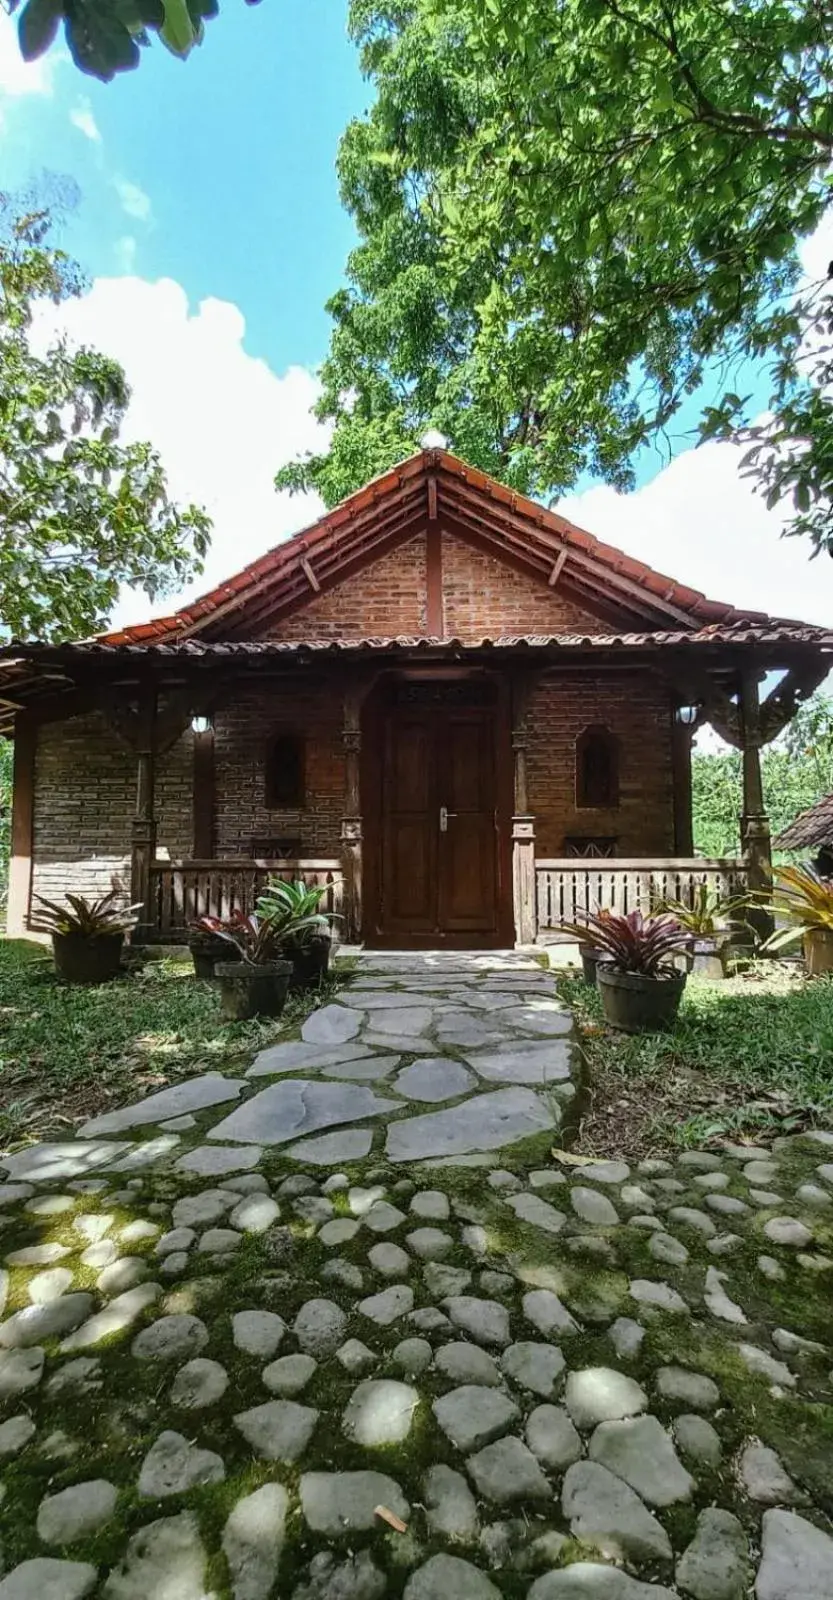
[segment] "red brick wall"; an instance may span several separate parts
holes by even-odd
[[[340,849],[340,826],[344,808],[345,774],[342,740],[343,710],[340,685],[335,674],[332,681],[283,680],[272,687],[241,690],[232,703],[224,705],[215,718],[216,855],[249,855],[252,837],[301,838],[302,852],[306,857],[337,856]],[[265,804],[265,761],[270,739],[277,732],[301,734],[305,742],[305,805],[300,809],[268,809]]]
[[[598,632],[601,626],[598,619],[540,580],[511,568],[497,558],[479,551],[452,535],[444,533],[442,543],[445,636],[472,641],[488,636],[552,633],[575,630]]]
[[[426,628],[425,535],[421,534],[327,592],[315,598],[293,615],[263,628],[263,637],[298,640],[341,637],[354,638],[425,634]]]
[[[117,882],[129,893],[131,832],[136,786],[136,757],[113,733],[100,712],[40,726],[37,737],[34,795],[33,891],[58,900],[69,890],[89,895],[105,893]],[[175,857],[192,853],[192,736],[189,729],[157,762],[156,799],[159,850]]]
[[[527,766],[530,811],[536,815],[536,857],[563,856],[565,835],[615,836],[619,856],[674,854],[671,709],[668,691],[649,674],[593,675],[589,672],[582,679],[566,674],[540,684],[530,703]],[[605,725],[619,741],[619,806],[611,809],[576,809],[575,743],[587,725]]]

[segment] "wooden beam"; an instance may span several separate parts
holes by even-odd
[[[675,855],[682,857],[691,857],[693,853],[692,775],[692,739],[696,725],[685,725],[676,717],[676,709],[672,704],[672,770]]]
[[[562,549],[553,566],[548,579],[548,586],[555,589],[568,557],[568,549]]]
[[[824,680],[830,668],[830,660],[825,657],[790,667],[784,678],[769,694],[760,708],[761,743],[766,744],[776,737],[794,716],[800,704],[812,694]]]
[[[299,564],[314,593],[321,593],[321,586],[309,561],[306,557],[301,557]]]
[[[427,489],[427,493],[428,515],[429,521],[436,521],[437,517],[437,484],[435,476],[430,476],[428,480]]]
[[[35,773],[37,731],[34,724],[18,719],[15,732],[10,856],[8,887],[7,932],[10,937],[24,937],[28,930],[32,885]]]
[[[444,637],[444,612],[442,550],[442,531],[437,521],[430,521],[426,531],[426,631],[429,637],[440,638]]]

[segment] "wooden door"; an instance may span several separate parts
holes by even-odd
[[[411,686],[394,695],[384,711],[380,825],[381,839],[377,931],[385,943],[472,946],[498,943],[498,821],[495,750],[496,709],[490,698],[463,692],[465,686]]]

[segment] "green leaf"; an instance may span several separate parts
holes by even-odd
[[[27,0],[18,22],[18,34],[21,53],[25,61],[31,61],[44,53],[54,40],[63,11],[62,0]]]
[[[190,51],[195,41],[195,29],[185,0],[164,0],[165,21],[160,31],[160,37],[172,53],[184,58]]]

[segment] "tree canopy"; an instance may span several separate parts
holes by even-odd
[[[0,631],[7,636],[59,639],[91,633],[103,626],[122,584],[139,585],[151,597],[182,584],[201,569],[211,523],[204,512],[193,505],[181,510],[169,498],[162,462],[150,443],[122,443],[119,434],[130,392],[119,364],[89,348],[72,349],[61,339],[40,355],[32,343],[33,310],[40,297],[59,301],[80,289],[80,278],[71,261],[48,243],[48,216],[15,215],[10,203],[0,210]]]
[[[342,194],[361,238],[347,265],[347,284],[328,302],[334,325],[318,412],[335,425],[329,450],[281,470],[279,487],[316,487],[330,504],[415,448],[426,425],[439,428],[461,454],[517,489],[545,498],[565,493],[587,470],[620,488],[631,486],[634,452],[662,432],[707,376],[722,375],[723,395],[703,415],[703,435],[747,439],[748,468],[771,499],[792,495],[795,529],[828,546],[833,478],[833,407],[830,396],[833,303],[828,282],[805,282],[799,252],[831,202],[833,14],[814,0],[762,0],[754,7],[718,0],[554,0],[352,0],[349,23],[377,98],[368,114],[348,125],[338,155]],[[771,419],[761,423],[731,383],[750,358],[769,374]]]
[[[186,57],[194,46],[202,42],[205,22],[219,14],[218,0],[9,0],[8,10],[19,13],[18,30],[21,52],[25,60],[37,59],[53,44],[62,21],[65,41],[77,68],[108,82],[119,73],[138,67],[142,49],[158,38],[175,56]]]

